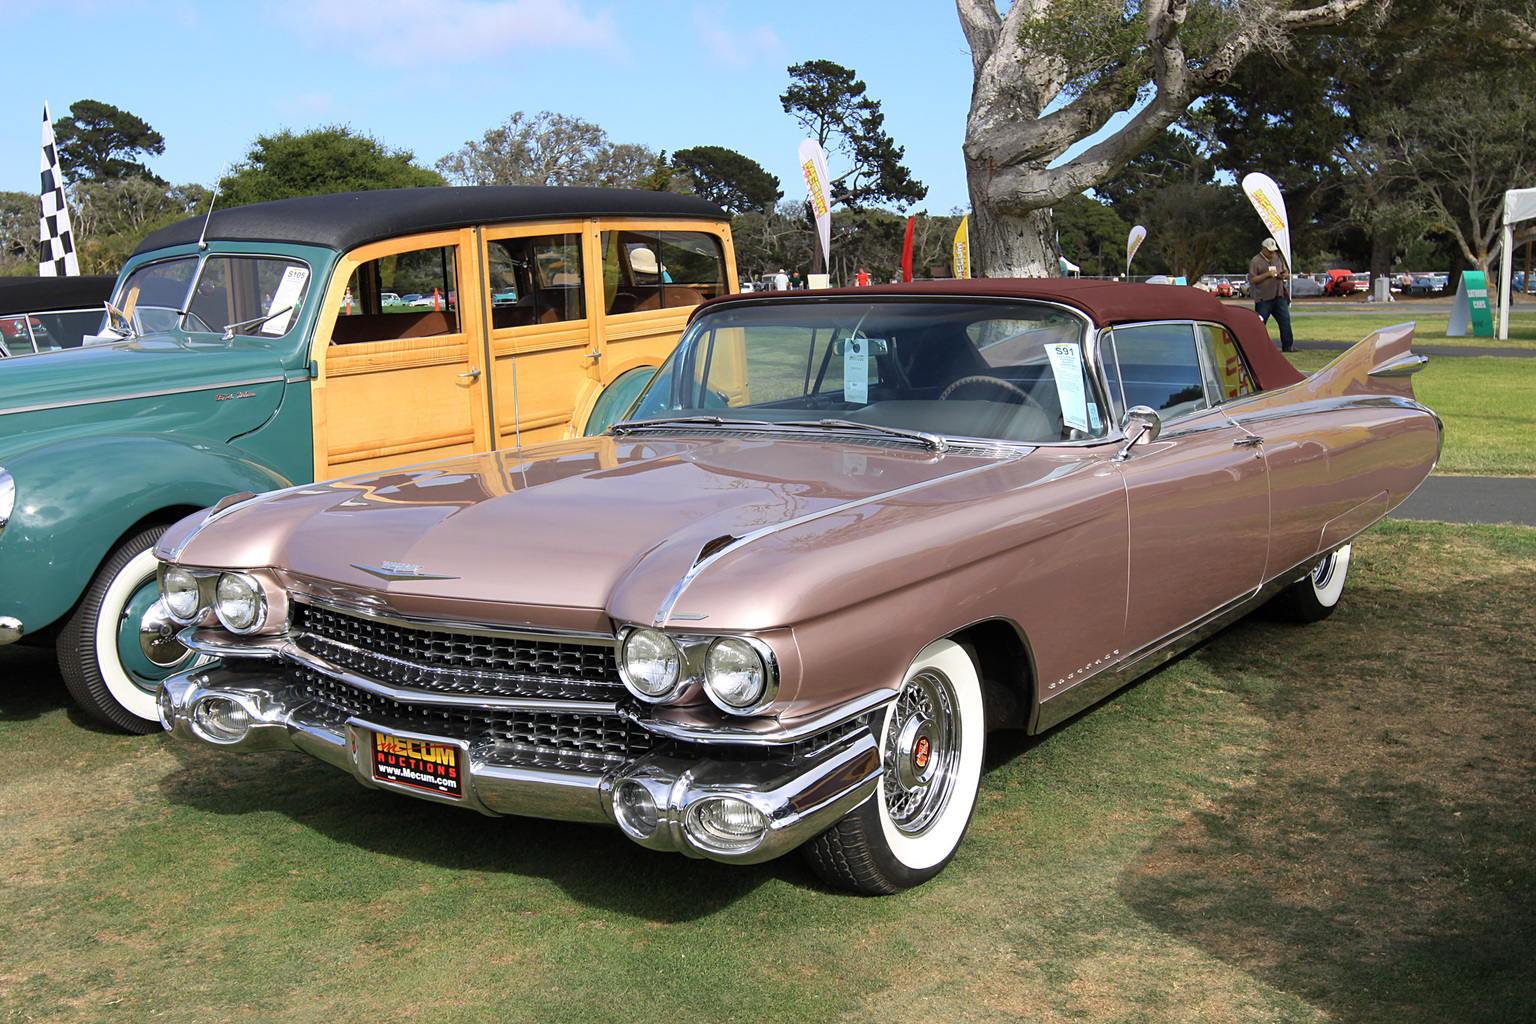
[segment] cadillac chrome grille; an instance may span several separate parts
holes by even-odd
[[[299,696],[315,702],[309,712],[338,728],[354,716],[383,727],[474,743],[488,740],[496,745],[497,759],[536,766],[600,770],[650,751],[656,738],[623,717],[613,714],[466,708],[398,701],[358,689],[301,665],[286,668]]]
[[[611,645],[487,635],[396,624],[299,603],[295,608],[293,635],[297,646],[342,668],[391,685],[444,693],[612,701],[624,695]]]

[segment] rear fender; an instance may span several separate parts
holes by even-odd
[[[37,447],[7,459],[4,466],[15,481],[15,509],[0,538],[0,615],[19,618],[28,633],[36,633],[62,617],[76,604],[100,565],[124,536],[144,523],[169,522],[234,492],[272,490],[292,483],[272,467],[224,446],[153,435],[120,435],[76,440]]]

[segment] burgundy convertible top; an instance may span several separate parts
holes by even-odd
[[[926,297],[952,296],[1033,299],[1058,302],[1078,308],[1099,325],[1155,320],[1198,320],[1214,322],[1227,327],[1237,341],[1261,390],[1273,390],[1299,382],[1306,377],[1294,368],[1273,343],[1262,320],[1251,309],[1225,304],[1206,292],[1188,286],[1143,284],[1078,278],[950,279],[946,280],[813,291],[757,293],[727,296],[705,303],[700,310],[725,302],[792,298],[796,301],[876,295]]]

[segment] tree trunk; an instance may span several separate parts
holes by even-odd
[[[973,264],[972,275],[978,277],[1060,277],[1060,265],[1053,225],[1053,212],[1049,207],[1033,210],[1021,216],[1010,215],[993,209],[984,203],[973,199],[973,213],[970,223],[971,244]]]
[[[1372,235],[1372,247],[1369,270],[1374,289],[1374,282],[1385,276],[1390,276],[1392,256],[1395,250],[1395,237],[1387,232],[1379,230]]]

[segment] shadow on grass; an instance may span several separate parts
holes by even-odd
[[[554,883],[576,902],[654,922],[680,922],[708,916],[736,902],[773,878],[799,888],[822,889],[820,881],[797,855],[758,865],[730,865],[648,850],[627,839],[616,827],[511,816],[495,818],[360,785],[353,777],[304,755],[286,752],[235,754],[192,747],[168,739],[166,748],[183,766],[160,780],[159,788],[166,801],[218,816],[278,813],[338,844],[448,869],[538,877]]]
[[[1529,601],[1529,533],[1460,530],[1463,548],[1436,552],[1430,529],[1382,528],[1336,616],[1311,628],[1291,629],[1249,619],[1237,644],[1216,644],[1198,655],[1275,723],[1269,756],[1259,776],[1165,833],[1123,872],[1117,888],[1130,907],[1158,928],[1344,1020],[1385,1024],[1493,1024],[1536,1020],[1536,754],[1529,733],[1536,706],[1536,680],[1529,654],[1536,632]],[[1429,562],[1476,566],[1475,586],[1453,581]]]
[[[0,717],[0,721],[15,722],[34,720],[63,708],[73,708],[72,702],[59,672],[52,648],[18,644],[0,647]]]
[[[1535,824],[1529,811],[1511,822],[1502,803],[1473,808],[1436,790],[1377,773],[1369,778],[1345,778],[1339,786],[1302,785],[1269,778],[1163,837],[1125,872],[1119,890],[1131,907],[1150,923],[1347,1021],[1438,1024],[1489,1024],[1536,1019],[1536,906],[1536,872],[1513,844],[1529,844]]]

